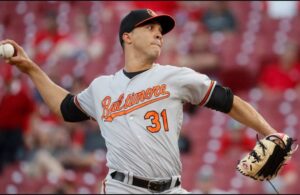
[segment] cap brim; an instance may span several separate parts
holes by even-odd
[[[148,18],[142,21],[135,25],[135,27],[141,26],[142,25],[148,22],[154,21],[159,23],[161,25],[162,29],[162,34],[165,34],[169,32],[173,29],[175,25],[175,21],[171,16],[167,15],[163,14],[165,15],[160,15],[154,16],[150,18]]]

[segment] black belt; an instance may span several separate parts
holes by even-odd
[[[148,190],[158,192],[162,192],[166,190],[170,189],[172,181],[172,180],[173,179],[156,181],[152,180],[153,181],[141,179],[134,176],[133,175],[132,185],[148,189]],[[110,174],[113,179],[123,182],[125,178],[125,174],[120,172],[115,171]],[[178,177],[176,181],[174,188],[175,187],[179,186],[181,182],[180,181]]]

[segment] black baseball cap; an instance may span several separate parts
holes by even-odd
[[[131,32],[133,29],[146,23],[152,21],[158,22],[161,25],[162,29],[162,33],[163,35],[169,32],[174,28],[175,24],[175,20],[170,16],[166,14],[157,14],[153,11],[150,9],[140,9],[138,10],[133,10],[122,19],[119,30],[119,37],[121,45],[122,45],[123,41],[122,37],[123,33],[127,32]]]

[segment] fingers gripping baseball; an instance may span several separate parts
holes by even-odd
[[[32,61],[31,60],[27,55],[23,48],[14,41],[12,40],[7,39],[7,40],[0,41],[0,45],[9,44],[10,44],[13,46],[14,50],[13,55],[12,57],[8,56],[9,57],[5,58],[4,59],[7,64],[14,65],[20,69],[21,71],[26,73],[30,71],[32,69],[33,65]]]

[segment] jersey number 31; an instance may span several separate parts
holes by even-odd
[[[156,111],[149,111],[145,114],[144,119],[150,119],[152,124],[153,125],[149,126],[146,127],[148,131],[152,132],[150,133],[155,133],[160,131],[161,127],[160,117],[161,118],[162,118],[163,125],[164,129],[166,132],[169,131],[167,115],[166,109],[164,109],[160,114]]]

